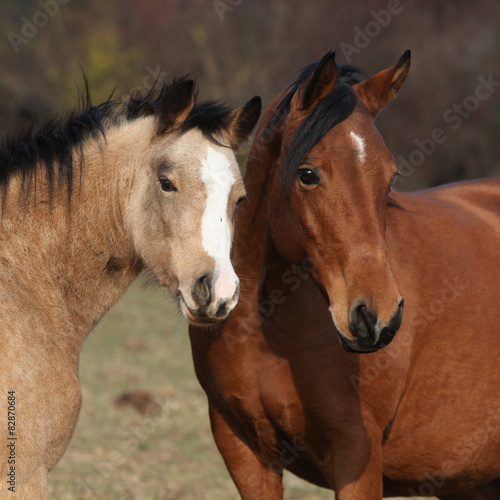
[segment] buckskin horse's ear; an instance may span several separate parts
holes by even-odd
[[[368,80],[357,84],[353,85],[359,97],[371,113],[375,115],[394,98],[405,80],[410,67],[411,55],[410,50],[406,50],[396,65],[389,68],[378,73]]]
[[[296,94],[298,100],[295,104],[298,108],[305,111],[309,110],[318,102],[332,92],[337,78],[337,67],[335,61],[335,51],[330,51],[321,59],[314,73],[307,78],[305,82],[301,84]]]
[[[158,135],[162,135],[169,130],[182,124],[189,115],[194,105],[194,97],[193,92],[194,84],[193,80],[184,80],[175,83],[167,90],[163,94],[160,99],[158,115],[158,126],[157,131]]]
[[[230,119],[227,129],[229,135],[231,147],[235,149],[248,138],[256,124],[260,116],[262,104],[260,96],[255,96],[243,106],[234,111]]]

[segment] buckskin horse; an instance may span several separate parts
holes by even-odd
[[[41,128],[5,139],[0,152],[0,181],[2,201],[0,227],[0,310],[2,366],[0,370],[0,426],[6,437],[0,455],[0,498],[45,499],[48,471],[57,463],[68,445],[79,414],[81,395],[78,380],[78,357],[85,337],[142,270],[172,293],[186,319],[202,326],[224,319],[238,301],[239,283],[230,261],[233,215],[237,204],[246,194],[233,151],[250,133],[260,114],[260,100],[257,96],[237,111],[213,102],[196,102],[193,81],[185,78],[143,94],[93,107],[87,94],[79,110],[67,117],[56,118]]]
[[[242,498],[267,500],[283,498],[282,474],[285,469],[310,482],[335,490],[337,500],[379,500],[384,496],[437,496],[443,499],[500,499],[498,479],[500,475],[500,343],[498,338],[500,275],[500,179],[464,182],[409,194],[390,191],[399,170],[375,126],[376,115],[396,96],[410,68],[410,53],[406,51],[397,64],[366,80],[348,66],[336,66],[333,52],[305,68],[295,83],[273,101],[262,120],[251,148],[245,178],[248,201],[237,213],[233,261],[242,282],[239,303],[229,318],[209,332],[191,326],[190,333],[197,376],[208,396],[210,419],[215,441]]]

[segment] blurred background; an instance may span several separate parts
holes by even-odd
[[[379,119],[379,127],[403,174],[396,189],[412,190],[458,180],[500,174],[500,3],[489,0],[373,0],[368,2],[281,0],[71,0],[0,0],[0,55],[3,70],[0,74],[0,129],[4,131],[41,120],[75,105],[82,82],[81,66],[87,74],[95,103],[128,93],[133,89],[148,88],[158,76],[165,78],[190,73],[198,78],[201,97],[221,99],[236,108],[256,94],[262,96],[265,106],[292,81],[300,68],[335,48],[338,61],[356,65],[371,75],[394,64],[406,49],[412,49],[412,68],[400,94]],[[193,372],[185,323],[176,318],[175,311],[161,291],[144,293],[135,286],[85,344],[81,366],[84,406],[72,445],[50,478],[51,499],[209,499],[236,498],[235,491],[211,440],[205,401]],[[164,410],[159,421],[132,404],[115,405],[114,400],[125,392],[145,391]],[[332,498],[329,494],[289,478],[287,498]]]
[[[397,187],[406,191],[451,181],[500,173],[500,83],[500,55],[500,3],[486,0],[374,0],[368,2],[277,0],[91,0],[2,0],[0,10],[2,33],[0,52],[3,69],[0,78],[0,128],[5,129],[72,106],[76,101],[75,84],[82,86],[80,64],[88,75],[95,102],[106,100],[114,89],[117,96],[129,93],[133,88],[148,87],[159,74],[163,77],[192,73],[199,79],[202,97],[221,99],[234,106],[241,105],[255,94],[262,95],[265,105],[291,82],[300,68],[336,48],[338,61],[354,64],[370,75],[395,63],[406,48],[412,49],[412,68],[398,98],[380,118],[380,128],[391,151],[409,173]],[[427,141],[437,127],[445,131],[446,141],[432,145]],[[490,86],[477,98],[475,94],[484,78]]]

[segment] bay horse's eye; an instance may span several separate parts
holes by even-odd
[[[389,186],[389,190],[390,192],[396,182],[399,176],[399,172],[397,172],[397,173],[393,175],[392,179]]]
[[[177,189],[174,185],[169,179],[165,178],[160,178],[160,185],[162,190],[166,192],[177,191]]]
[[[244,201],[248,201],[248,198],[245,196],[239,198],[236,204],[237,206],[241,204]]]
[[[316,174],[311,168],[300,168],[298,172],[298,176],[301,182],[306,185],[311,185],[318,184],[320,181],[319,177]]]

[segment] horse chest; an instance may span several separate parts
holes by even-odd
[[[293,377],[288,360],[275,355],[266,345],[248,340],[240,345],[238,351],[234,350],[231,357],[222,354],[226,368],[212,373],[217,382],[219,396],[217,405],[225,408],[225,412],[229,411],[254,447],[272,457],[283,448],[283,441],[292,442],[295,437],[304,435],[305,422],[303,408],[293,383]],[[233,366],[229,368],[228,359]]]

